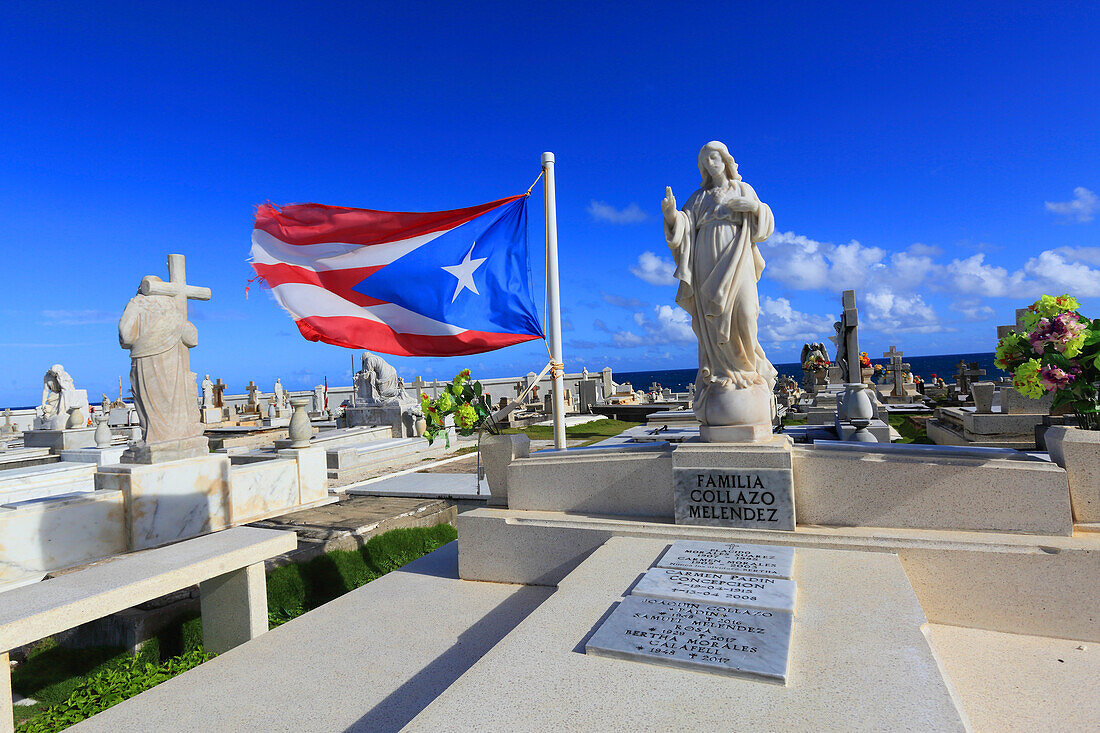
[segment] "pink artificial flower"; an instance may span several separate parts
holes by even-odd
[[[1039,381],[1047,391],[1053,391],[1064,388],[1073,382],[1080,370],[1076,368],[1068,372],[1056,366],[1045,366],[1040,370],[1039,377]]]
[[[1064,312],[1058,314],[1051,319],[1045,318],[1040,319],[1031,333],[1027,337],[1033,349],[1039,353],[1044,352],[1044,343],[1050,343],[1060,352],[1065,352],[1070,342],[1078,338],[1088,327],[1072,312]]]

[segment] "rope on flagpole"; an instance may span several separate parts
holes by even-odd
[[[531,185],[526,191],[525,196],[530,196],[531,192],[535,186],[541,178],[543,174],[543,172],[541,169],[539,174]]]

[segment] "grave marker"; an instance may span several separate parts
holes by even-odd
[[[699,570],[687,570],[657,567],[649,569],[643,577],[631,591],[633,595],[674,600],[723,605],[732,605],[789,612],[794,612],[796,584],[793,580],[759,576],[732,575]]]
[[[776,546],[735,543],[722,543],[686,540],[679,540],[672,543],[656,564],[657,567],[691,570],[702,570],[717,573],[755,575],[790,579],[793,570],[794,548],[787,546]]]
[[[786,684],[793,616],[785,612],[629,596],[623,599],[586,644],[586,653],[635,660],[729,675],[757,675]]]

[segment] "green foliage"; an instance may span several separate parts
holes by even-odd
[[[453,526],[444,524],[425,528],[396,529],[369,539],[360,549],[345,551],[336,550],[303,563],[296,563],[275,569],[268,577],[267,585],[269,621],[272,626],[277,626],[395,569],[456,539],[458,534]]]
[[[425,393],[421,394],[421,409],[428,427],[425,436],[430,444],[434,442],[435,437],[442,431],[449,447],[449,437],[446,431],[445,420],[449,415],[453,417],[458,435],[469,436],[480,430],[487,430],[494,435],[498,432],[497,427],[490,418],[492,410],[485,395],[481,383],[470,381],[471,373],[469,369],[464,369],[457,374],[452,381],[437,398],[432,399]]]
[[[889,423],[902,437],[894,442],[903,443],[926,444],[934,444],[928,437],[923,422],[914,421],[911,416],[899,415],[890,415],[889,419]]]
[[[160,663],[149,662],[144,654],[128,657],[117,664],[112,664],[77,683],[71,693],[62,703],[51,706],[38,716],[23,723],[19,729],[20,733],[52,733],[74,724],[153,687],[163,681],[199,665],[212,657],[201,650],[193,650]]]

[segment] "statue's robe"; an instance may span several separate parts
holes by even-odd
[[[188,439],[202,434],[203,427],[199,420],[196,396],[196,376],[189,368],[189,348],[197,345],[197,329],[187,319],[172,297],[137,295],[129,301],[119,322],[119,340],[122,347],[129,349],[132,363],[130,377],[134,400],[146,443]]]
[[[692,326],[699,342],[699,369],[694,407],[697,415],[704,415],[708,392],[715,386],[739,388],[762,383],[773,389],[777,372],[766,356],[756,337],[759,308],[757,285],[765,264],[756,243],[765,240],[774,230],[772,211],[746,182],[729,183],[731,196],[751,199],[759,203],[755,213],[718,211],[718,189],[699,189],[690,196],[670,229],[666,222],[665,235],[676,264],[675,276],[680,282],[676,302],[692,315]]]

